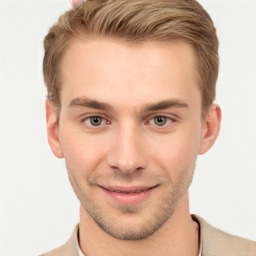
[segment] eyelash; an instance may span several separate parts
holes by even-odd
[[[163,115],[155,115],[157,116],[153,116],[150,120],[145,123],[150,125],[150,123],[152,120],[155,124],[151,124],[159,128],[164,128],[170,124],[171,123],[175,121],[173,118]],[[162,125],[156,125],[156,123],[155,122],[157,118],[165,119],[165,123]]]
[[[109,125],[112,123],[105,118],[99,115],[91,115],[86,117],[81,120],[82,123],[86,123],[84,124],[88,127],[93,128],[91,129],[101,128],[102,126]],[[174,122],[176,121],[175,119],[165,115],[153,115],[149,120],[144,123],[147,125],[151,125],[161,129],[162,127],[162,129],[169,125],[169,124]],[[154,120],[155,118],[165,118],[166,120],[166,122],[161,126],[162,125],[150,124],[151,121],[156,121]],[[92,125],[91,122],[91,118],[101,118],[102,121],[99,126],[95,125]],[[91,123],[87,124],[86,124],[87,120],[88,121]],[[105,123],[102,124],[102,123],[103,122]]]
[[[91,124],[86,124],[86,126],[87,126],[94,129],[97,128],[103,127],[101,126],[105,125],[108,125],[112,123],[105,118],[101,116],[97,115],[91,115],[93,116],[88,116],[82,119],[81,121],[82,123],[86,123],[88,120],[90,123],[90,119],[93,118],[100,118],[102,121],[99,126],[95,125],[95,126]],[[102,125],[102,122],[104,122],[104,124]]]

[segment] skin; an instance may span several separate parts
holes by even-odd
[[[195,72],[195,59],[192,48],[186,43],[181,41],[163,42],[150,42],[139,44],[125,42],[112,39],[101,38],[88,40],[74,39],[67,48],[60,67],[61,75],[61,109],[59,114],[47,99],[46,104],[48,140],[55,157],[65,158],[69,179],[76,194],[81,203],[79,241],[82,251],[87,255],[121,255],[125,256],[142,255],[198,255],[199,249],[198,227],[189,214],[188,189],[191,183],[198,154],[203,154],[209,150],[216,140],[220,128],[221,112],[218,105],[213,104],[202,121],[201,96]],[[129,201],[125,203],[113,199],[112,195],[118,195],[117,190],[110,195],[105,189],[126,190],[133,191],[137,187],[151,189],[145,200],[137,202]]]

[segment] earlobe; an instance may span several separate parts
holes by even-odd
[[[53,104],[50,100],[46,99],[45,108],[46,106],[46,115],[47,129],[48,143],[54,155],[58,158],[63,158],[63,153],[61,147],[59,135],[58,115],[57,111]]]
[[[212,147],[216,140],[219,134],[221,121],[221,111],[220,107],[216,104],[213,104],[209,110],[206,116],[202,125],[201,141],[200,144],[199,154],[203,154],[205,153]]]

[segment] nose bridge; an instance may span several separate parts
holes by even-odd
[[[145,168],[147,163],[145,153],[143,149],[142,141],[143,139],[140,132],[139,128],[131,122],[127,122],[121,125],[120,125],[116,133],[113,144],[108,156],[108,163],[111,167],[124,173],[129,174],[137,170]]]

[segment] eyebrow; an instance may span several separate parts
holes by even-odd
[[[157,111],[166,109],[171,108],[185,108],[183,109],[189,108],[189,105],[183,101],[176,99],[167,99],[155,103],[143,105],[141,112],[143,113]],[[69,105],[70,106],[84,107],[96,109],[101,110],[109,110],[113,109],[110,104],[102,102],[92,99],[81,97],[72,100]]]
[[[186,103],[180,100],[176,99],[168,99],[155,103],[151,104],[147,104],[142,110],[142,112],[150,112],[155,111],[162,110],[170,108],[185,108],[183,109],[189,108],[189,105]]]
[[[70,102],[69,106],[73,106],[84,107],[97,109],[102,110],[110,110],[111,108],[111,106],[110,105],[106,103],[100,102],[96,100],[85,98],[75,98]]]

